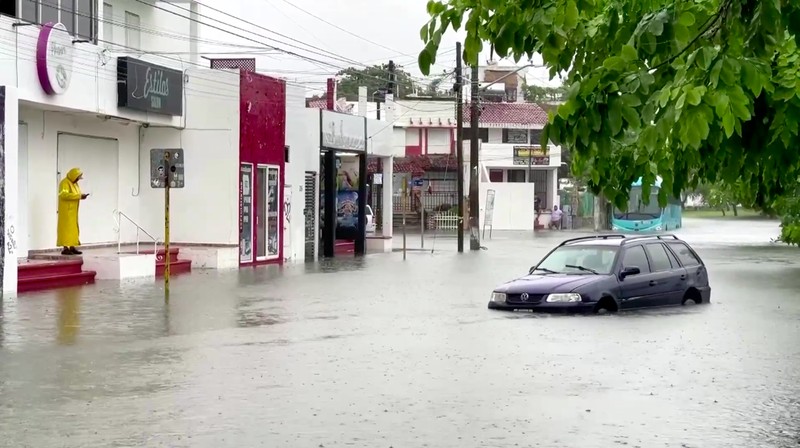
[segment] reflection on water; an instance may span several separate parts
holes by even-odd
[[[60,345],[71,345],[75,343],[80,329],[80,288],[65,288],[57,291],[58,321],[57,327],[58,331],[57,339]]]
[[[419,254],[403,262],[400,254],[326,260],[315,264],[262,267],[225,272],[199,271],[173,279],[170,304],[165,305],[160,282],[130,285],[102,282],[85,288],[28,295],[1,303],[0,318],[0,446],[159,446],[182,447],[258,446],[552,446],[729,447],[796,446],[798,433],[800,284],[798,255],[779,247],[739,247],[735,236],[725,245],[698,246],[712,276],[713,298],[711,305],[630,312],[609,316],[547,316],[490,312],[485,308],[490,289],[524,271],[564,235],[485,240],[490,250],[459,255],[439,242],[436,255]]]

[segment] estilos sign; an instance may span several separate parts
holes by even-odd
[[[118,67],[118,106],[144,111],[176,116],[182,115],[183,109],[183,76],[181,71],[172,69],[129,57],[119,57],[117,61]]]

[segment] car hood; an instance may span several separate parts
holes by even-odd
[[[540,275],[528,275],[505,283],[496,288],[495,291],[510,294],[528,293],[539,294],[570,292],[582,286],[607,279],[610,275],[595,275],[591,274],[585,275],[553,274],[544,274]]]

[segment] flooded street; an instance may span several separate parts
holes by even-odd
[[[0,446],[7,447],[421,447],[786,447],[800,444],[800,250],[768,242],[779,233],[776,222],[757,220],[687,220],[679,234],[693,245],[710,269],[712,305],[579,317],[493,312],[485,308],[493,286],[523,273],[558,242],[575,233],[523,234],[496,233],[479,253],[456,254],[454,238],[426,239],[427,251],[385,254],[307,265],[226,272],[198,272],[174,279],[170,304],[165,306],[159,283],[125,284],[104,281],[89,287],[28,295],[3,301],[0,311]]]

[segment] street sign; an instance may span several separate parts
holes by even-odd
[[[166,188],[168,183],[170,188],[184,188],[185,183],[184,152],[183,148],[177,148],[165,149],[155,148],[150,150],[151,188]]]

